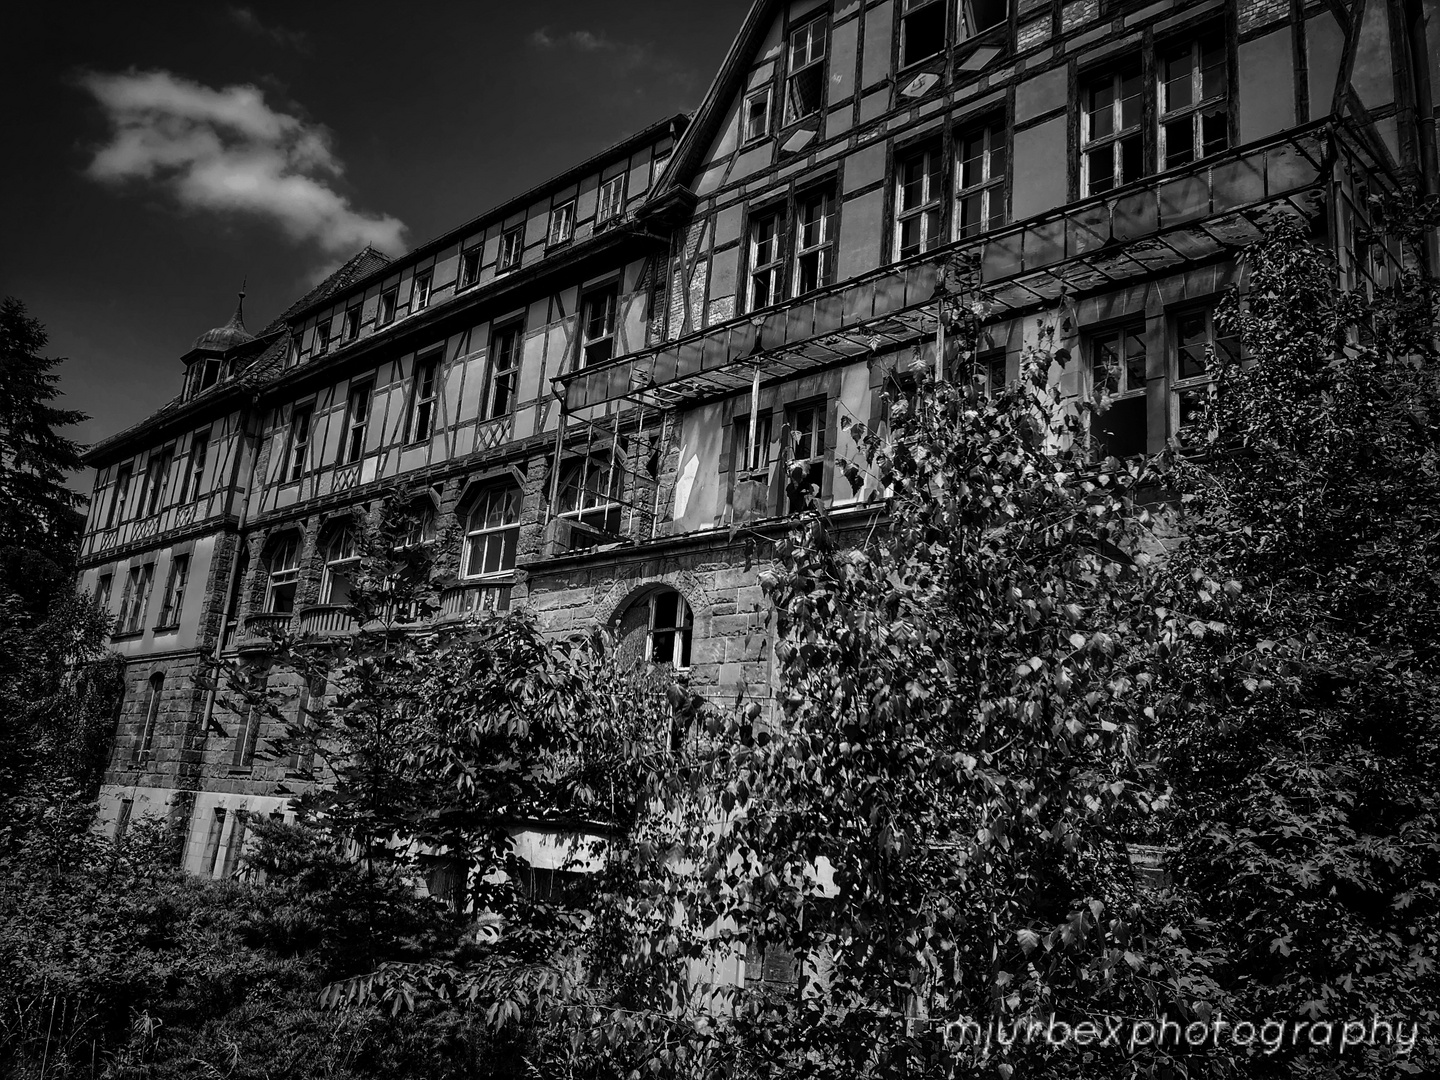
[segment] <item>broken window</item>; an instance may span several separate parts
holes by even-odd
[[[575,202],[572,200],[559,206],[554,207],[551,212],[547,244],[552,247],[569,242],[573,238],[575,218]]]
[[[467,518],[462,565],[465,578],[476,578],[512,571],[515,567],[520,525],[521,494],[519,488],[507,486],[486,489],[478,495]]]
[[[1002,392],[1007,382],[1007,358],[1004,348],[986,350],[978,356],[975,363],[976,371],[983,383],[983,392],[986,397],[993,397]]]
[[[899,160],[896,177],[895,255],[899,260],[930,250],[942,242],[942,224],[944,213],[941,152],[938,147],[931,146],[908,154]]]
[[[377,315],[377,322],[378,326],[384,326],[394,321],[398,300],[398,286],[394,286],[380,294]]]
[[[684,599],[676,590],[666,588],[658,591],[650,597],[649,625],[646,660],[655,664],[668,664],[680,671],[691,667],[691,647],[693,631],[693,614]]]
[[[812,499],[818,501],[823,491],[825,440],[825,402],[815,402],[793,407],[789,410],[787,419],[790,430],[790,454],[787,498],[789,511],[792,515],[801,513],[809,506]]]
[[[345,310],[343,321],[342,341],[346,343],[353,341],[359,336],[359,332],[361,317],[361,308],[357,305]]]
[[[1172,338],[1175,348],[1171,380],[1171,398],[1170,418],[1173,432],[1184,442],[1194,442],[1201,423],[1212,377],[1207,363],[1212,349],[1217,360],[1235,362],[1241,359],[1240,341],[1232,336],[1220,336],[1214,323],[1213,310],[1202,309],[1179,314],[1174,318]]]
[[[961,134],[957,141],[958,156],[956,186],[957,216],[956,232],[959,238],[971,237],[1003,225],[1006,220],[1005,188],[1007,167],[1006,134],[1000,125],[988,125]]]
[[[819,111],[822,105],[825,85],[824,70],[827,21],[823,18],[817,18],[792,31],[789,38],[785,123],[794,123]]]
[[[618,284],[612,283],[587,293],[583,302],[582,332],[580,366],[587,367],[604,363],[615,355],[615,342],[618,300]]]
[[[1081,130],[1081,197],[1111,190],[1139,179],[1148,173],[1144,142],[1144,109],[1143,76],[1140,59],[1135,56],[1123,66],[1087,81],[1082,91]]]
[[[497,273],[508,271],[519,267],[522,261],[524,237],[524,225],[519,225],[504,232],[501,237],[499,255],[497,263]]]
[[[799,196],[796,209],[796,239],[794,295],[800,296],[833,283],[835,272],[835,200],[831,189],[822,189]]]
[[[317,322],[315,330],[315,351],[317,355],[323,354],[329,349],[331,336],[331,327],[328,318]]]
[[[433,274],[430,270],[415,275],[412,286],[411,311],[415,312],[425,309],[430,302],[433,279]]]
[[[117,469],[113,495],[106,521],[106,529],[124,521],[129,497],[132,478],[132,466],[127,463]]]
[[[755,416],[755,436],[752,445],[751,436],[751,418],[748,414],[736,420],[734,447],[735,451],[735,470],[741,474],[767,471],[771,461],[771,417],[769,412]]]
[[[347,607],[351,599],[354,577],[360,567],[360,549],[354,523],[348,520],[333,530],[327,543],[324,547],[324,564],[321,587],[321,604]]]
[[[559,498],[559,515],[589,527],[599,533],[618,538],[622,522],[624,474],[619,462],[609,455],[601,453],[587,456],[569,466],[561,479]],[[578,536],[572,547],[584,546],[587,540]]]
[[[342,448],[343,452],[342,464],[358,461],[365,453],[365,438],[369,419],[372,387],[369,382],[351,387],[348,397],[346,415],[346,433]]]
[[[169,475],[174,455],[173,447],[168,447],[151,455],[146,474],[145,516],[157,514],[164,502],[164,497],[168,487]]]
[[[514,386],[520,360],[523,324],[516,322],[495,330],[491,341],[489,382],[484,419],[492,419],[508,415],[513,407]]]
[[[209,430],[197,432],[192,436],[188,462],[183,476],[179,502],[183,504],[193,498],[198,498],[203,492],[203,480],[207,457],[210,434]]]
[[[626,174],[622,173],[605,181],[600,185],[597,203],[596,220],[597,224],[606,223],[619,216],[623,209]]]
[[[1124,458],[1145,453],[1148,441],[1146,391],[1147,356],[1144,319],[1090,336],[1089,341],[1093,396],[1105,410],[1091,416],[1091,441],[1100,454]]]
[[[784,300],[784,261],[782,228],[783,210],[774,209],[754,216],[750,219],[747,247],[748,271],[746,309],[752,312]]]
[[[481,248],[478,244],[462,254],[459,282],[459,288],[463,289],[474,285],[478,279],[481,261]]]
[[[266,563],[267,579],[264,611],[271,613],[288,614],[294,610],[296,593],[298,588],[300,552],[300,536],[292,531],[273,543],[269,557]]]
[[[958,32],[959,40],[963,41],[1006,23],[1008,15],[1008,0],[960,0],[959,7]]]
[[[157,623],[157,627],[178,626],[186,588],[188,580],[190,557],[184,554],[173,556],[162,601],[162,606]]]
[[[769,85],[748,95],[745,101],[743,127],[743,142],[748,143],[765,138],[770,134],[773,96],[773,89]]]
[[[199,393],[216,384],[220,379],[222,371],[222,361],[220,357],[212,356],[198,361],[195,366],[195,372],[196,384],[194,392]]]
[[[440,354],[438,350],[422,357],[417,357],[412,383],[411,400],[411,409],[407,422],[406,443],[417,443],[429,439],[433,429],[435,412],[437,404],[439,381],[438,377]]]
[[[1176,46],[1163,54],[1160,61],[1160,117],[1159,140],[1162,169],[1177,167],[1224,150],[1229,144],[1227,56],[1223,37],[1218,33],[1210,33]]]
[[[905,67],[937,55],[946,48],[946,14],[947,0],[902,0],[901,6],[900,47],[900,67]]]
[[[292,410],[287,458],[288,462],[288,480],[292,482],[297,481],[306,470],[313,415],[313,402],[302,405],[298,405]]]

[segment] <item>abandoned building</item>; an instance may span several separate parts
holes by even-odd
[[[1157,450],[1183,431],[1216,341],[1212,307],[1238,274],[1236,254],[1274,213],[1306,214],[1335,250],[1346,285],[1384,284],[1398,256],[1369,230],[1372,198],[1407,181],[1435,191],[1439,0],[755,0],[703,101],[395,259],[363,250],[272,322],[252,331],[242,306],[182,354],[176,396],[147,419],[88,451],[98,475],[81,550],[81,585],[114,615],[113,649],[127,660],[127,685],[101,801],[102,827],[120,831],[131,816],[169,814],[185,824],[185,865],[196,874],[228,874],[244,844],[246,814],[283,812],[296,781],[259,718],[222,713],[196,677],[209,659],[239,658],[261,672],[274,628],[317,639],[353,631],[345,571],[355,558],[355,522],[397,496],[416,506],[417,541],[436,544],[448,575],[437,619],[523,606],[556,635],[597,624],[613,627],[639,662],[672,663],[716,699],[767,692],[771,677],[764,599],[734,526],[778,536],[792,514],[782,470],[802,464],[837,517],[878,512],[838,474],[837,462],[860,458],[844,420],[878,420],[884,380],[907,365],[935,363],[938,312],[956,256],[973,257],[986,305],[985,349],[961,375],[1013,380],[1041,321],[1060,311],[1073,362],[1059,376],[1076,395],[1106,386],[1115,402],[1092,434],[1121,456]],[[540,860],[545,836],[518,838]]]

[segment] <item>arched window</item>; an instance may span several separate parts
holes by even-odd
[[[658,664],[668,664],[677,669],[688,669],[691,664],[691,649],[693,630],[693,614],[682,596],[673,589],[662,589],[652,594],[649,601],[649,628],[647,640],[647,661]]]
[[[559,512],[561,516],[573,519],[598,531],[618,537],[621,528],[624,473],[620,465],[607,453],[588,456],[570,465],[562,475],[559,494]]]
[[[514,570],[520,523],[521,492],[515,486],[486,488],[475,499],[467,518],[463,558],[464,577],[473,578]]]
[[[354,523],[347,521],[332,532],[328,541],[324,546],[324,569],[322,577],[321,604],[343,606],[350,603],[354,577],[359,570],[360,551]]]
[[[265,611],[275,613],[291,613],[294,609],[299,573],[300,547],[300,535],[292,532],[273,543],[266,563],[267,579],[265,602]]]
[[[134,760],[139,763],[149,760],[153,747],[153,742],[163,695],[164,674],[158,672],[150,677],[144,724],[140,738],[135,747]]]

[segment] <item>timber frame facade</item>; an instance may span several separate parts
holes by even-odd
[[[97,481],[82,544],[80,584],[116,617],[112,648],[127,660],[127,684],[101,800],[100,827],[118,831],[133,814],[171,814],[186,827],[185,866],[202,875],[230,873],[244,841],[245,814],[284,812],[299,781],[265,746],[277,735],[218,709],[196,677],[210,658],[260,658],[274,628],[318,639],[353,629],[344,598],[355,523],[397,499],[414,508],[446,574],[438,619],[525,605],[557,636],[598,624],[614,629],[634,662],[672,663],[715,700],[769,695],[772,657],[766,606],[741,531],[779,534],[793,511],[792,475],[802,475],[838,517],[878,514],[875,486],[852,489],[840,469],[861,457],[846,420],[882,424],[885,380],[918,364],[992,381],[1012,379],[1046,323],[1077,359],[1052,375],[1072,395],[1108,391],[1114,403],[1091,434],[1120,455],[1153,452],[1179,437],[1205,383],[1204,349],[1223,348],[1210,315],[1222,291],[1243,278],[1236,254],[1274,214],[1304,214],[1333,248],[1346,285],[1384,286],[1402,257],[1371,234],[1373,200],[1408,183],[1432,195],[1440,187],[1433,91],[1440,82],[1440,0],[755,0],[704,100],[394,260],[366,249],[255,335],[238,312],[186,352],[183,392],[147,419],[89,450]],[[985,352],[962,363],[937,344],[938,311],[962,263],[985,298]],[[544,835],[516,836],[537,861],[555,857]]]

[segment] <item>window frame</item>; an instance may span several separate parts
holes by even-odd
[[[201,497],[212,429],[206,428],[192,433],[189,444],[178,503],[182,505]]]
[[[749,92],[745,96],[740,120],[741,126],[741,146],[750,146],[760,143],[771,136],[774,125],[774,87],[772,81]],[[751,130],[752,104],[758,99],[763,99],[763,121],[758,132]]]
[[[738,414],[734,417],[735,435],[732,445],[732,471],[738,479],[752,480],[762,476],[768,477],[769,471],[775,460],[774,448],[776,443],[773,433],[773,413],[762,408],[755,416],[756,446],[750,446],[750,413]]]
[[[785,62],[783,116],[783,127],[787,128],[824,112],[829,52],[829,22],[828,11],[823,11],[788,28],[785,40]],[[815,107],[803,113],[795,111],[795,87],[797,79],[807,75],[818,66],[818,91]],[[806,34],[805,61],[796,66],[796,38]],[[818,42],[819,55],[814,54]]]
[[[145,618],[153,590],[154,570],[155,564],[153,560],[129,568],[116,631],[116,635],[132,635],[142,632],[145,627]]]
[[[645,648],[645,662],[652,664],[668,664],[677,672],[690,670],[693,664],[694,611],[681,593],[676,589],[665,587],[653,591],[648,599],[648,612]],[[672,625],[659,625],[660,600],[675,599],[675,610]],[[657,635],[670,635],[670,655],[668,659],[657,656]]]
[[[351,592],[354,586],[354,573],[361,565],[363,557],[358,530],[354,519],[347,519],[330,527],[321,550],[322,568],[319,597],[321,606],[349,606]],[[343,596],[339,585],[338,581],[343,581]]]
[[[496,275],[508,273],[520,268],[523,262],[525,225],[521,223],[501,232],[499,239],[499,247],[496,263]]]
[[[298,482],[309,469],[309,449],[312,441],[316,402],[312,400],[292,406],[287,437],[284,484]],[[303,417],[303,425],[298,422]]]
[[[744,312],[749,313],[785,302],[787,281],[786,228],[789,207],[784,203],[772,202],[756,208],[747,214],[744,247],[745,266],[744,295]],[[762,246],[766,241],[757,239],[756,230],[767,223],[773,227],[768,241],[773,247],[773,252],[763,262],[760,258]],[[757,287],[761,274],[766,279],[764,300],[760,300]]]
[[[345,412],[346,421],[341,450],[341,465],[350,465],[362,460],[366,452],[365,446],[373,403],[374,379],[368,378],[351,383],[347,389]],[[357,408],[357,400],[362,402]]]
[[[516,485],[502,483],[485,485],[471,497],[465,516],[460,565],[461,579],[467,582],[487,581],[512,574],[515,569],[523,508],[523,493]],[[497,499],[505,500],[499,507],[500,519],[498,524],[475,524],[476,516],[484,510],[488,521],[489,513],[495,509]],[[497,569],[486,571],[484,567],[491,551],[491,542],[498,542],[499,552]],[[481,545],[479,551],[479,572],[472,572],[472,564],[475,560],[477,544]],[[506,516],[513,510],[513,522]]]
[[[829,401],[827,397],[815,397],[788,403],[785,409],[785,426],[789,433],[788,446],[785,447],[786,489],[784,493],[787,514],[792,516],[804,511],[803,502],[793,497],[790,492],[791,482],[789,476],[790,470],[799,463],[806,465],[810,473],[809,486],[816,487],[815,498],[818,503],[826,497],[828,419]],[[811,453],[803,456],[798,453],[801,436],[797,422],[799,417],[807,413],[813,413],[817,422],[806,434],[810,441]]]
[[[1091,401],[1098,404],[1105,395],[1111,403],[1105,414],[1098,417],[1101,422],[1114,411],[1115,403],[1138,402],[1141,421],[1141,453],[1148,452],[1149,439],[1148,392],[1151,342],[1146,317],[1140,314],[1087,329],[1082,341],[1088,392]],[[1137,386],[1133,368],[1136,355],[1130,347],[1131,341],[1139,343],[1139,378]],[[1100,433],[1093,430],[1097,416],[1091,412],[1089,416],[1089,436],[1092,447]],[[1105,372],[1105,382],[1099,381],[1102,368]],[[1111,436],[1119,429],[1109,428]],[[1106,354],[1113,362],[1105,362]]]
[[[621,535],[625,505],[625,470],[613,454],[603,452],[579,455],[567,462],[558,486],[557,499],[557,516],[576,521],[599,532],[614,536]],[[589,481],[596,472],[607,476],[604,491],[593,487]],[[575,497],[575,506],[565,507],[571,491]],[[599,517],[603,522],[597,526],[592,519]],[[615,527],[610,529],[612,515]],[[592,471],[592,466],[602,462],[599,466]]]
[[[410,301],[410,310],[412,314],[426,309],[430,305],[433,288],[433,270],[426,270],[413,274],[411,281],[412,285]]]
[[[623,215],[627,173],[623,172],[600,182],[597,191],[595,226],[597,229],[619,219]],[[614,193],[612,197],[607,198],[607,190]]]
[[[404,440],[405,445],[423,444],[434,435],[440,395],[442,359],[444,346],[416,354],[411,380],[410,406],[406,414]],[[428,371],[428,394],[424,376]]]
[[[1167,407],[1166,412],[1169,434],[1180,438],[1186,429],[1183,419],[1183,398],[1196,392],[1206,393],[1214,380],[1208,369],[1196,374],[1182,376],[1182,355],[1187,347],[1182,342],[1182,321],[1199,316],[1204,321],[1204,339],[1201,346],[1203,367],[1204,350],[1213,348],[1216,353],[1222,352],[1222,343],[1232,343],[1224,349],[1237,361],[1244,363],[1243,345],[1235,336],[1221,336],[1215,324],[1217,298],[1208,303],[1189,304],[1166,312],[1166,343]]]
[[[790,298],[799,298],[834,284],[838,259],[839,203],[833,183],[825,182],[810,187],[794,196],[793,252],[789,261],[792,265]],[[805,229],[811,222],[803,221],[803,211],[819,201],[823,208],[818,220],[820,237],[817,242],[810,244],[805,243]],[[803,260],[812,255],[816,257],[816,281],[808,287],[804,287]]]
[[[950,28],[952,21],[949,11],[949,0],[900,0],[896,4],[896,71],[903,71],[945,55],[950,47]],[[927,9],[940,8],[941,31],[939,48],[918,58],[911,58],[906,55],[908,21],[922,15],[934,15]]]
[[[975,237],[1002,227],[1009,222],[1008,203],[1010,160],[1009,130],[1002,121],[992,118],[957,129],[954,139],[954,157],[952,238],[957,240]],[[977,159],[963,157],[967,143],[978,136],[981,141],[982,175],[978,182],[964,186],[966,163]],[[968,200],[977,196],[981,198],[981,225],[977,228],[967,228],[963,222],[964,210]],[[997,199],[999,203],[998,215],[993,206]],[[997,153],[1000,161],[997,177],[996,163]]]
[[[270,551],[264,562],[266,577],[265,590],[262,600],[262,611],[268,614],[293,614],[297,607],[302,549],[302,538],[298,532],[290,531],[270,543]],[[278,589],[290,588],[288,595],[288,606],[277,606]],[[280,559],[287,552],[294,556],[289,559]]]
[[[315,327],[315,342],[314,351],[317,356],[323,355],[330,350],[332,339],[332,330],[330,317],[317,320]]]
[[[169,487],[170,474],[174,461],[174,448],[173,444],[152,453],[147,463],[145,475],[145,489],[141,500],[143,517],[153,516],[169,504],[164,501]]]
[[[346,345],[359,339],[362,316],[362,303],[355,303],[345,309],[342,319],[341,344]]]
[[[524,316],[497,324],[492,327],[487,369],[487,379],[484,398],[485,410],[482,420],[496,420],[512,414],[515,409],[515,394],[523,351],[524,331]],[[501,358],[509,360],[505,367],[500,366]]]
[[[620,284],[617,279],[594,285],[585,290],[581,297],[576,370],[602,365],[617,357],[619,318]],[[604,320],[602,332],[593,337],[590,336],[593,322],[593,307],[598,298],[607,301],[608,315]],[[603,357],[591,360],[592,350],[600,351],[600,346],[609,346]]]
[[[247,702],[243,722],[237,729],[235,745],[230,765],[231,770],[247,770],[252,768],[258,747],[260,731],[263,719],[263,708],[259,703],[251,704]],[[244,671],[247,687],[252,693],[263,694],[268,687],[270,671],[269,661],[252,662]]]
[[[573,240],[576,222],[576,199],[572,198],[564,202],[554,205],[550,211],[546,244],[547,248],[557,248],[568,244]]]
[[[1155,45],[1155,126],[1157,171],[1162,172],[1199,162],[1229,149],[1231,143],[1230,120],[1232,85],[1229,68],[1229,49],[1222,28],[1211,25],[1184,37]],[[1192,103],[1171,109],[1167,107],[1171,81],[1166,79],[1166,68],[1171,57],[1183,51],[1187,53],[1193,64],[1189,74]],[[1188,120],[1192,142],[1192,156],[1187,160],[1172,164],[1168,159],[1169,126]],[[1222,84],[1219,92],[1209,97],[1204,97],[1205,58],[1207,44],[1215,45],[1220,55],[1219,71]],[[1204,141],[1204,116],[1218,113],[1223,129],[1223,144],[1206,153]]]
[[[153,755],[153,741],[163,699],[165,677],[163,672],[156,672],[147,680],[148,692],[146,703],[145,716],[139,738],[135,744],[132,756],[132,763],[138,765],[147,764]]]
[[[162,599],[162,605],[157,618],[155,629],[179,627],[181,611],[188,582],[191,557],[189,553],[172,554]]]
[[[457,283],[457,291],[465,290],[476,286],[479,281],[483,250],[483,243],[477,243],[461,252]]]
[[[117,467],[113,484],[109,510],[106,521],[106,529],[124,523],[129,501],[130,491],[134,473],[133,462],[125,462]]]
[[[376,323],[377,328],[387,326],[395,321],[398,310],[398,300],[399,284],[384,290],[380,293],[377,306]]]
[[[894,261],[900,261],[930,252],[946,243],[950,231],[946,224],[951,211],[947,204],[950,192],[946,174],[947,162],[943,142],[931,139],[908,147],[896,152],[892,184],[893,218],[892,256]],[[905,179],[907,166],[917,160],[921,161],[922,197],[916,205],[907,207],[904,202],[907,185]],[[905,225],[914,220],[925,222],[931,213],[935,214],[934,228],[921,224],[922,240],[919,247],[907,253],[903,242]]]
[[[1153,175],[1151,96],[1146,90],[1151,84],[1146,75],[1147,51],[1141,50],[1116,59],[1081,75],[1079,82],[1077,144],[1079,155],[1079,197],[1083,199],[1115,191]],[[1101,136],[1093,136],[1091,129],[1099,112],[1088,107],[1093,89],[1106,81],[1110,84],[1110,130]],[[1095,190],[1091,169],[1092,155],[1107,149],[1110,155],[1110,184]],[[1126,176],[1124,166],[1125,145],[1132,139],[1139,139],[1139,162],[1137,175]],[[1125,102],[1134,100],[1138,117],[1130,124],[1121,123],[1126,119]],[[1138,87],[1137,92],[1128,98],[1122,94],[1131,71]]]

